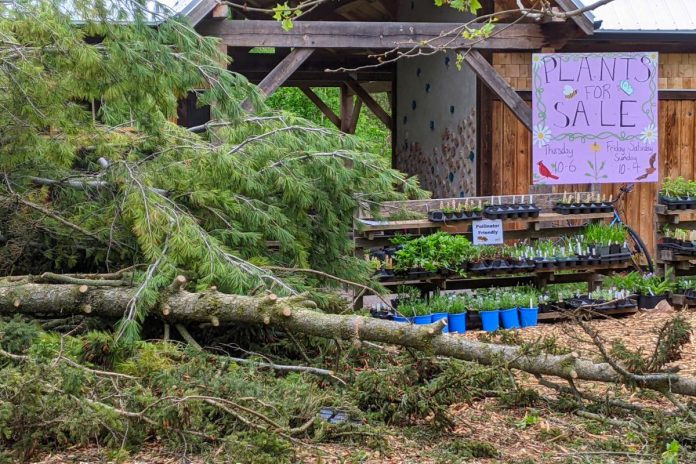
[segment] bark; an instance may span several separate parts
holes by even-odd
[[[156,312],[169,323],[202,323],[214,320],[224,323],[266,324],[314,336],[352,340],[358,343],[362,340],[392,344],[423,350],[439,355],[490,365],[505,363],[508,367],[539,375],[548,375],[566,379],[616,383],[633,383],[645,388],[696,397],[696,379],[672,374],[653,374],[627,379],[606,363],[599,363],[569,355],[526,354],[520,347],[485,343],[466,339],[460,336],[440,333],[441,326],[434,324],[427,326],[416,326],[360,316],[324,314],[311,310],[312,303],[300,297],[277,298],[273,295],[255,297],[223,294],[213,290],[203,293],[193,293],[173,290],[163,296]],[[59,316],[88,313],[96,316],[119,318],[124,314],[129,301],[135,292],[134,288],[90,287],[61,284],[18,283],[13,285],[0,286],[0,313],[8,315],[19,313],[36,316],[48,314]]]

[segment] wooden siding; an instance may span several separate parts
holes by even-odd
[[[493,101],[492,120],[492,173],[491,186],[493,195],[530,193],[532,168],[531,163],[531,134],[515,117],[511,111],[500,101]],[[696,101],[690,100],[660,100],[659,105],[659,168],[660,178],[681,176],[691,179],[696,179],[696,123],[695,119]],[[653,211],[659,184],[636,183],[634,191],[629,195],[625,204],[625,221],[638,232],[650,249],[654,250],[654,222]],[[554,187],[554,191],[586,191],[590,189],[587,184]],[[603,184],[601,192],[610,195],[615,195],[621,185],[613,184]]]

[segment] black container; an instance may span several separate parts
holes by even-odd
[[[644,295],[640,294],[642,295],[638,295],[638,307],[644,309],[652,309],[656,307],[658,303],[668,298],[666,294],[653,296],[654,295]]]
[[[395,273],[391,270],[383,269],[381,269],[375,274],[379,280],[390,280],[394,278],[395,277]]]
[[[667,197],[663,195],[659,195],[659,203],[667,206],[667,210],[679,210],[692,209],[696,208],[696,198],[689,198],[683,199],[679,198]]]
[[[580,203],[563,204],[558,203],[553,207],[553,211],[562,214],[582,214],[606,212],[612,212],[614,209],[612,204],[604,202],[600,203],[592,202],[584,202]]]
[[[540,209],[534,204],[505,204],[501,205],[494,205],[488,206],[484,209],[483,214],[485,217],[493,219],[513,219],[535,217],[539,217]]]
[[[467,311],[466,320],[466,325],[467,329],[480,329],[482,326],[481,319],[480,315],[478,311]]]

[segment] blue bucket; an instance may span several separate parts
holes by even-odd
[[[431,322],[436,322],[442,319],[448,320],[448,313],[435,313],[431,314]],[[449,329],[448,325],[445,325],[442,330],[442,333],[448,333]]]
[[[449,332],[454,333],[466,333],[466,318],[467,314],[465,313],[460,313],[454,314],[450,313],[448,316],[448,328]]]
[[[531,308],[527,308],[519,307],[519,313],[520,317],[521,327],[525,327],[536,326],[538,321],[538,307]]]
[[[431,315],[429,314],[427,315],[422,315],[414,316],[413,319],[413,323],[419,325],[430,324],[431,322]]]
[[[402,316],[398,315],[394,315],[392,320],[395,322],[406,323],[410,322],[409,318]]]
[[[495,310],[491,311],[481,311],[480,314],[482,325],[484,331],[493,332],[499,329],[499,310]]]
[[[520,328],[520,324],[518,312],[517,308],[512,308],[508,309],[501,309],[500,313],[503,329],[513,329]]]

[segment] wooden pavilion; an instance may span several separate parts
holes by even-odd
[[[627,30],[604,32],[591,13],[575,15],[564,21],[538,21],[510,16],[496,23],[496,33],[488,40],[470,40],[448,33],[473,17],[421,0],[337,0],[326,3],[301,17],[288,32],[261,10],[274,7],[276,0],[247,0],[241,10],[218,4],[215,0],[194,0],[184,11],[203,35],[219,37],[232,60],[231,69],[248,77],[268,96],[281,86],[298,86],[338,129],[353,132],[363,104],[392,131],[394,167],[419,176],[423,186],[439,198],[482,195],[525,194],[531,191],[531,53],[541,51],[660,51],[660,101],[659,113],[661,176],[683,175],[693,179],[696,162],[693,155],[696,72],[696,40],[687,40],[684,31]],[[640,184],[628,200],[627,219],[651,245],[653,233],[652,209],[658,185]],[[342,95],[340,110],[336,113],[311,89],[317,87],[339,87]],[[484,0],[480,15],[517,8],[515,0]],[[572,12],[583,6],[582,0],[556,0],[558,12]],[[382,108],[371,95],[377,92],[389,93],[390,108]],[[418,55],[394,61],[381,55],[389,50]],[[456,51],[469,49],[461,71],[456,64]],[[614,193],[618,186],[607,184],[600,186],[604,193]],[[587,191],[588,184],[559,189]]]

